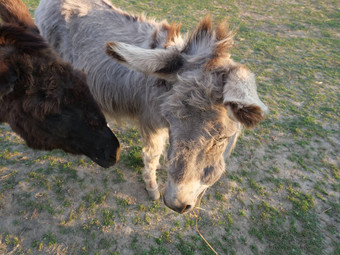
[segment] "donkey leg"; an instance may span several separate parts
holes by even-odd
[[[143,137],[144,142],[143,151],[143,160],[145,166],[143,172],[143,179],[146,185],[146,189],[150,198],[154,200],[158,200],[160,198],[160,194],[156,178],[156,171],[159,165],[159,159],[163,152],[165,145],[166,140],[168,135],[167,136],[167,131],[163,130],[151,135],[150,134],[146,137]]]

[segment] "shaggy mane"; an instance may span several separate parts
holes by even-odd
[[[233,46],[233,38],[237,31],[238,30],[232,31],[229,28],[229,24],[225,21],[224,21],[220,23],[219,24],[216,29],[216,41],[217,41],[214,49],[213,52],[212,58],[207,62],[205,66],[206,70],[212,70],[222,66],[225,65],[225,60],[230,58],[230,54],[229,52],[230,50]]]
[[[168,32],[165,44],[165,48],[167,48],[173,44],[175,43],[176,38],[180,37],[180,32],[181,24],[172,23],[171,25],[166,26],[166,28]]]
[[[224,66],[226,61],[230,58],[230,50],[233,46],[233,38],[236,32],[237,31],[231,31],[227,22],[225,21],[220,22],[217,27],[213,30],[213,24],[211,15],[206,15],[201,21],[193,32],[189,36],[182,51],[184,53],[191,55],[198,55],[203,54],[202,58],[206,59],[205,60],[204,68],[207,72],[218,68]]]
[[[205,40],[211,41],[213,31],[212,30],[212,18],[210,15],[206,15],[200,22],[196,28],[190,35],[187,40],[186,45],[182,51],[182,52],[188,54],[192,55],[191,54],[195,53],[195,46],[202,44]]]

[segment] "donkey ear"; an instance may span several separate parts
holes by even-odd
[[[234,120],[236,120],[245,125],[246,127],[251,128],[255,127],[260,121],[264,120],[264,115],[268,112],[268,108],[262,103],[258,96],[256,89],[255,76],[246,68],[242,66],[238,66],[233,68],[229,73],[228,77],[224,86],[223,93],[223,102],[227,107],[228,111],[228,115]]]
[[[1,99],[5,96],[10,93],[14,90],[14,86],[17,79],[17,75],[16,75],[15,71],[8,67],[4,62],[0,61],[0,99]]]
[[[132,45],[119,42],[108,42],[106,46],[106,53],[111,57],[120,63],[128,67],[141,72],[159,77],[168,80],[177,80],[177,72],[185,65],[185,60],[179,51],[172,49],[146,49],[142,48]]]

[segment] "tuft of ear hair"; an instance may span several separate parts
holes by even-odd
[[[187,40],[186,45],[182,51],[184,53],[188,54],[192,54],[193,45],[196,45],[208,38],[210,39],[212,36],[213,31],[212,26],[212,16],[210,15],[206,15],[200,22],[196,28],[191,34],[189,37],[188,42]]]
[[[196,32],[196,35],[202,34],[200,35],[209,34],[211,35],[212,31],[212,16],[209,14],[208,14],[201,20],[197,28],[195,34]]]
[[[115,49],[119,46],[117,44],[116,42],[107,42],[106,44],[106,48],[105,50],[107,55],[119,62],[126,63],[124,62],[128,62],[123,58],[125,57],[123,57],[117,53]]]
[[[215,43],[215,47],[213,51],[212,58],[206,63],[205,68],[207,70],[212,70],[219,67],[224,65],[225,64],[225,60],[230,58],[230,53],[229,55],[230,48],[232,48],[234,44],[233,43],[233,38],[237,31],[237,30],[232,31],[229,29],[229,25],[225,19],[225,21],[220,22],[215,31],[216,42]]]
[[[229,103],[228,106],[229,106],[231,111],[232,111],[232,116],[238,121],[243,124],[248,128],[255,128],[259,123],[265,119],[265,118],[262,113],[262,111],[260,107],[255,105],[244,106],[240,108],[239,104]]]
[[[175,43],[176,38],[180,36],[180,32],[181,24],[171,23],[167,28],[168,32],[165,45],[165,48],[167,48],[173,44],[174,43]]]

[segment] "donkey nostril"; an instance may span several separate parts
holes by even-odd
[[[183,213],[188,211],[191,210],[192,206],[190,205],[186,205],[183,209],[182,213],[183,211]]]

